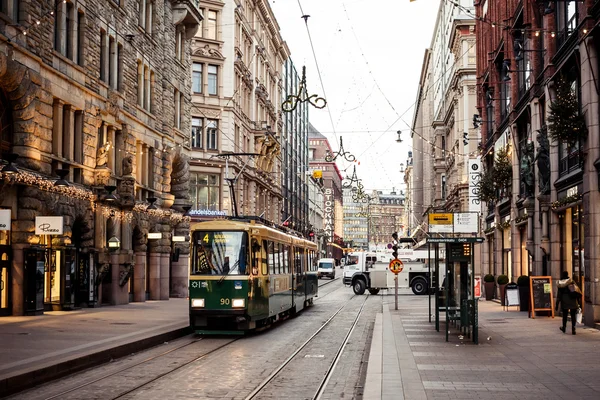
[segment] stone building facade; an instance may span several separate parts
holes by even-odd
[[[2,309],[4,314],[21,315],[52,309],[68,309],[105,303],[114,304],[187,295],[187,262],[177,255],[186,253],[186,246],[175,247],[170,241],[173,234],[184,235],[189,227],[183,209],[189,201],[187,140],[190,124],[190,41],[203,17],[193,0],[8,0],[0,10],[0,80],[2,111],[2,158],[5,162],[0,185],[0,205],[4,216],[10,214],[10,230],[0,235],[3,280]],[[46,220],[39,217],[59,217]]]
[[[283,91],[283,67],[290,53],[282,39],[273,13],[267,1],[200,1],[199,6],[206,19],[194,38],[192,48],[192,120],[190,144],[192,151],[190,192],[193,218],[205,219],[234,214],[234,199],[227,178],[232,179],[235,196],[235,206],[238,215],[256,215],[277,223],[281,223],[282,199],[281,163],[283,120],[280,110]],[[223,157],[222,153],[234,153],[239,155]]]
[[[563,269],[578,280],[584,290],[584,323],[592,325],[600,320],[600,206],[599,174],[600,168],[600,129],[598,124],[600,95],[598,89],[600,37],[598,26],[600,19],[600,4],[595,1],[536,2],[532,1],[497,3],[487,0],[476,5],[476,15],[495,24],[477,21],[477,44],[478,107],[482,122],[483,164],[492,169],[500,149],[508,149],[512,171],[511,182],[484,207],[486,241],[483,251],[483,273],[507,274],[512,281],[520,275],[546,275],[557,279]],[[552,138],[550,126],[551,106],[557,101],[560,88],[565,86],[578,107],[577,112],[571,115],[570,120],[583,116],[588,137],[578,135],[575,131],[566,132],[568,137]]]

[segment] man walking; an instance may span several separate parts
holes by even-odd
[[[570,312],[572,327],[572,335],[576,335],[576,316],[579,305],[579,299],[581,296],[581,292],[574,280],[570,278],[567,271],[562,271],[561,278],[557,283],[558,290],[557,295],[556,312],[559,308],[559,304],[561,305],[562,313],[562,327],[558,328],[564,333],[566,333],[567,316]]]

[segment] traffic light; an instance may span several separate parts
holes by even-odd
[[[468,134],[467,132],[463,132],[463,142],[464,146],[467,146],[468,144]]]
[[[394,232],[392,235],[393,240],[392,243],[392,256],[397,259],[398,257],[398,247],[399,249],[398,242],[398,236],[397,232]]]

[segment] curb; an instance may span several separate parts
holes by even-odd
[[[149,337],[112,348],[81,356],[46,367],[0,380],[0,399],[24,390],[68,375],[95,366],[108,362],[112,359],[120,358],[135,352],[141,351],[165,342],[179,338],[192,332],[189,326]]]

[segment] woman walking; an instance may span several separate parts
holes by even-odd
[[[570,278],[567,271],[562,271],[561,278],[557,283],[558,290],[557,297],[556,310],[558,311],[560,303],[562,311],[562,325],[559,329],[564,333],[566,333],[567,316],[570,312],[572,327],[572,334],[576,335],[576,316],[579,305],[579,299],[581,296],[581,292],[574,280]]]

